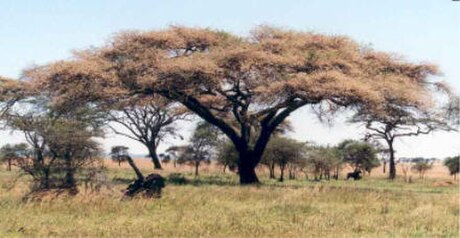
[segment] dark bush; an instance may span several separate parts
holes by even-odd
[[[172,173],[168,175],[167,179],[168,183],[179,185],[183,185],[188,183],[188,182],[184,175],[180,173]]]

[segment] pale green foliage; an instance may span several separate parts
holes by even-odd
[[[338,150],[339,150],[344,161],[348,163],[356,169],[359,170],[363,170],[370,173],[373,168],[378,167],[380,163],[377,157],[377,150],[370,144],[365,142],[350,140],[344,140],[337,146]]]

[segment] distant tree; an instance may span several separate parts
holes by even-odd
[[[170,147],[166,149],[164,153],[162,153],[159,155],[162,160],[174,161],[173,162],[174,167],[176,167],[178,163],[178,158],[179,154],[182,149],[182,147],[180,146],[170,146]]]
[[[231,171],[237,171],[238,165],[238,151],[235,149],[233,144],[229,141],[223,141],[218,147],[217,155],[216,159],[217,163],[223,167],[223,172],[225,173],[227,168]]]
[[[429,161],[423,160],[425,161],[420,161],[416,162],[411,168],[413,168],[411,169],[419,173],[419,177],[422,178],[423,178],[425,173],[429,170],[432,169],[432,163],[427,162]]]
[[[273,137],[268,144],[263,156],[261,163],[265,164],[269,166],[270,174],[270,178],[274,178],[274,168],[275,164],[279,166],[281,174],[280,173],[279,181],[284,181],[284,174],[285,170],[289,165],[293,165],[301,160],[303,149],[303,144],[296,141],[292,139],[287,138],[278,136],[279,137]],[[293,172],[294,167],[291,167],[291,177],[293,176]]]
[[[138,181],[142,182],[144,181],[144,177],[142,173],[137,166],[129,154],[129,148],[125,146],[113,146],[110,153],[112,160],[117,161],[124,161],[128,162],[128,163],[135,173]]]
[[[113,126],[109,125],[114,132],[141,143],[147,148],[151,159],[155,169],[161,169],[161,165],[157,151],[160,142],[168,136],[178,136],[173,123],[185,117],[184,111],[179,109],[164,99],[157,97],[119,103],[115,106],[109,107],[109,120],[125,128],[128,132],[120,130]]]
[[[453,157],[449,157],[445,159],[444,164],[449,170],[451,176],[453,176],[455,180],[458,173],[459,175],[460,171],[460,156],[455,156]]]
[[[20,160],[22,160],[27,159],[30,155],[31,157],[31,152],[27,144],[25,143],[19,143],[21,144],[17,144],[11,145],[12,144],[7,144],[0,148],[0,163],[2,162],[7,164],[7,170],[10,171],[12,166],[15,162],[20,162]]]
[[[362,170],[370,173],[373,168],[378,167],[380,163],[377,157],[377,150],[370,144],[365,142],[350,140],[345,140],[338,144],[337,148],[340,152],[343,157],[343,160],[348,163],[356,170]]]
[[[332,171],[334,179],[338,179],[338,174],[343,162],[342,158],[339,153],[337,149],[333,147],[313,145],[308,145],[306,149],[305,158],[307,167],[313,172],[314,180],[320,180],[324,178],[326,179],[330,179],[331,173]]]
[[[178,160],[182,163],[187,163],[195,168],[195,176],[199,176],[199,168],[202,163],[210,164],[212,159],[216,157],[217,153],[217,146],[219,142],[219,137],[220,133],[218,129],[213,125],[203,121],[198,123],[192,136],[190,140],[190,144],[182,148],[178,157]]]
[[[456,117],[455,112],[457,105],[451,100],[458,100],[457,98],[445,84],[428,82],[424,80],[425,76],[414,74],[414,79],[422,83],[421,85],[405,86],[407,91],[400,93],[408,95],[386,95],[388,102],[376,108],[361,107],[350,121],[354,122],[363,123],[368,131],[366,139],[372,138],[382,140],[387,144],[389,156],[389,179],[394,179],[396,175],[395,150],[394,143],[397,138],[422,135],[431,133],[435,131],[450,131],[455,130]],[[441,98],[447,95],[448,106],[442,104],[438,98]],[[437,72],[433,67],[430,71]]]

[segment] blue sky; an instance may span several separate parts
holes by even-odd
[[[398,53],[415,62],[427,61],[438,64],[444,73],[443,79],[460,91],[460,3],[449,0],[328,0],[278,1],[234,0],[230,1],[190,0],[177,1],[105,0],[49,0],[45,1],[29,0],[0,0],[0,75],[18,78],[22,69],[33,64],[40,64],[69,57],[72,49],[79,49],[94,45],[100,45],[114,33],[122,30],[135,29],[146,30],[164,28],[172,24],[218,28],[243,35],[258,24],[268,24],[300,30],[313,31],[330,34],[342,34],[350,36],[359,42],[372,45],[376,49]],[[299,130],[292,136],[304,140],[309,139],[324,143],[333,143],[345,137],[359,137],[360,128],[351,127],[343,124],[339,119],[335,126],[330,127],[319,124],[305,109],[293,115],[294,126]],[[398,143],[400,155],[407,156],[425,155],[430,156],[445,156],[455,153],[460,153],[460,135],[453,133],[439,133],[421,138],[410,138]],[[2,133],[0,137],[0,144],[18,140],[18,136]],[[104,141],[106,147],[119,142],[123,139],[113,136]],[[132,152],[143,153],[142,147],[132,142]]]

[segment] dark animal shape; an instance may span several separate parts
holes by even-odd
[[[358,170],[357,171],[351,172],[347,174],[347,180],[351,178],[353,178],[355,180],[360,180],[362,178],[361,175],[362,171]]]
[[[131,184],[129,185],[125,192],[125,196],[132,197],[142,192],[145,192],[145,196],[149,198],[155,197],[156,198],[160,198],[162,189],[163,188],[165,187],[165,180],[161,175],[157,174],[149,174],[145,179],[141,180],[139,179],[135,181]]]

